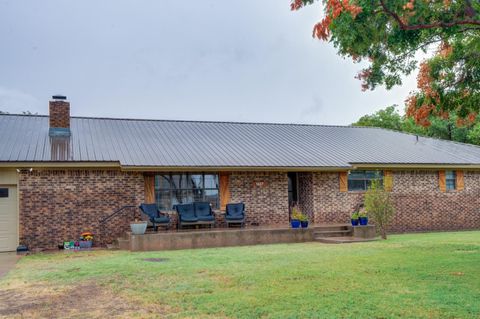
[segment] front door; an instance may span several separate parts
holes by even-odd
[[[17,223],[18,218],[17,209],[17,190],[16,186],[4,186],[0,185],[0,252],[15,251],[17,247],[18,243],[18,230]]]
[[[297,173],[293,172],[289,172],[291,173],[288,173],[288,196],[289,206],[290,208],[296,204],[298,203],[298,191],[297,189],[298,177]]]

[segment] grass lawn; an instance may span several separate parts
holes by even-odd
[[[356,244],[329,245],[317,243],[287,244],[179,251],[136,253],[113,251],[74,252],[30,255],[21,259],[14,270],[0,281],[0,316],[33,318],[44,317],[105,318],[109,317],[142,318],[168,317],[173,318],[421,318],[480,318],[480,231],[469,232],[393,235],[386,241]],[[147,258],[162,258],[161,262],[146,261]]]

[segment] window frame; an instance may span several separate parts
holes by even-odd
[[[219,175],[218,173],[202,172],[168,172],[170,173],[159,174],[155,174],[154,179],[154,184],[155,202],[160,210],[173,210],[175,205],[182,203],[185,198],[192,197],[188,202],[199,201],[205,201],[211,203],[213,209],[218,209],[220,205],[220,186]],[[207,183],[210,184],[206,188],[206,180],[205,176],[211,176],[211,175],[215,176],[213,180],[216,187],[211,187],[211,181]],[[216,198],[214,202],[209,199],[210,195],[206,194],[210,191],[216,192]],[[163,205],[162,194],[168,196],[168,201],[167,205]],[[194,178],[200,177],[201,178],[200,187],[198,182],[194,182]],[[168,180],[164,181],[166,176],[168,176]],[[161,183],[158,179],[164,179]],[[169,187],[165,187],[167,182]],[[177,181],[178,185],[175,185]]]
[[[456,171],[454,170],[445,170],[445,187],[446,191],[456,191],[457,189],[457,178]],[[451,186],[453,185],[453,189]],[[453,184],[452,183],[453,180]]]
[[[348,192],[366,192],[368,189],[370,185],[372,180],[379,180],[380,182],[381,187],[383,187],[384,176],[384,172],[381,170],[350,170],[352,171],[348,171],[347,178],[347,188]],[[359,181],[363,182],[363,185],[361,189],[351,187],[351,181],[353,182],[354,181],[359,182]],[[354,174],[351,173],[353,172],[356,174],[363,174],[363,176],[359,177],[350,177]],[[373,177],[368,177],[368,175],[373,173],[375,176]]]

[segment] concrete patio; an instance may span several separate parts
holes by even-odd
[[[124,238],[118,238],[118,249],[134,251],[146,251],[169,250],[237,246],[265,244],[288,243],[296,243],[316,241],[323,242],[323,238],[351,238],[350,242],[361,241],[365,241],[365,237],[361,239],[353,236],[354,231],[351,225],[347,224],[318,224],[311,225],[307,228],[301,228],[293,229],[288,225],[266,226],[251,226],[244,228],[197,229],[177,231],[168,231],[148,232],[143,235],[133,235],[128,232]]]

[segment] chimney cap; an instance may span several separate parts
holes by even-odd
[[[53,95],[52,98],[54,100],[66,100],[67,98],[67,97],[63,95],[60,95],[56,94],[58,95]]]

